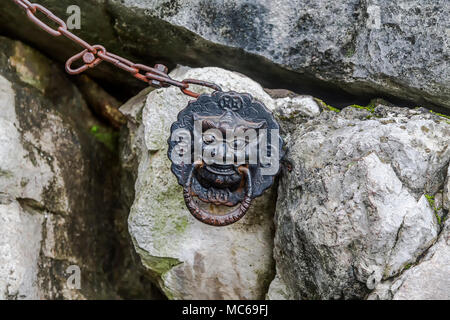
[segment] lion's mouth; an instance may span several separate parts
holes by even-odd
[[[217,175],[232,175],[237,173],[237,172],[234,165],[223,165],[214,164],[210,165],[206,165],[205,168],[210,172]]]

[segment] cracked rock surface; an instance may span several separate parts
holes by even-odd
[[[421,109],[412,110],[385,105],[379,102],[366,109],[352,105],[339,112],[327,111],[299,125],[291,135],[288,145],[287,161],[290,165],[289,170],[284,170],[280,180],[275,218],[276,231],[274,256],[276,261],[277,275],[269,290],[268,297],[274,299],[316,299],[367,298],[371,292],[385,292],[370,297],[413,299],[421,297],[428,298],[448,296],[449,288],[447,280],[438,283],[437,277],[444,279],[450,278],[449,268],[444,266],[449,252],[447,231],[441,231],[443,219],[437,214],[441,206],[442,192],[448,183],[450,124],[448,120]],[[394,290],[385,283],[399,284],[396,279],[401,279],[402,285]],[[440,269],[440,276],[433,276],[436,269]],[[426,282],[422,292],[418,290]]]
[[[360,99],[382,96],[404,99],[421,106],[434,105],[450,109],[449,70],[450,38],[449,7],[447,0],[401,0],[397,1],[353,0],[334,2],[319,0],[314,1],[292,0],[152,0],[86,0],[78,3],[82,14],[81,30],[73,30],[89,42],[102,44],[112,52],[122,54],[133,61],[148,63],[163,61],[171,65],[180,64],[194,66],[216,66],[245,73],[267,86],[288,87],[296,92],[307,93],[327,100],[331,99],[345,103],[355,95]],[[62,39],[54,39],[31,24],[12,1],[1,1],[0,22],[3,32],[28,41],[59,61],[63,61],[81,49]],[[102,64],[92,74],[119,88],[124,84],[128,87],[139,88],[138,84],[127,75]],[[45,5],[64,20],[68,18],[67,8],[75,2],[71,0],[39,0],[40,4]],[[16,28],[17,21],[21,21],[21,28]]]
[[[133,266],[130,247],[120,230],[122,214],[127,212],[115,201],[118,197],[113,177],[119,173],[117,163],[112,152],[91,133],[91,126],[102,127],[89,110],[80,93],[55,64],[33,49],[19,42],[0,37],[0,299],[116,299],[124,297],[151,297],[155,291],[149,281],[145,282],[139,278],[139,269]],[[80,281],[72,277],[78,268]]]
[[[419,261],[417,264],[412,266],[398,277],[381,283],[377,287],[370,295],[368,299],[421,300],[450,300],[450,294],[450,220],[447,220],[438,240]]]

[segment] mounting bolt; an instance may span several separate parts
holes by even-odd
[[[94,54],[90,52],[86,52],[83,56],[83,62],[86,64],[90,64],[94,62],[95,60],[95,56]]]
[[[158,88],[165,87],[169,87],[170,85],[165,83],[161,83],[161,82],[156,80],[152,80],[150,84],[150,85]],[[157,64],[153,67],[156,69],[160,71],[161,71],[166,74],[168,73],[168,69],[165,65],[161,64]]]

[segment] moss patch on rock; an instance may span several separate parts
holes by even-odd
[[[114,152],[118,150],[118,145],[119,133],[109,128],[97,125],[95,125],[91,127],[90,132],[96,139],[107,147],[110,151]]]

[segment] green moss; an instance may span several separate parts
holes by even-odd
[[[348,169],[355,165],[357,162],[351,161],[353,162],[351,162],[347,165],[347,169]]]
[[[442,117],[449,120],[444,121],[448,124],[450,124],[450,117],[449,115],[445,115],[434,111],[432,110],[430,110],[430,114],[431,113],[440,117]]]
[[[184,216],[180,219],[179,219],[174,222],[175,224],[175,230],[180,234],[184,233],[189,223],[189,222],[188,218]]]
[[[414,109],[425,109],[429,110],[430,113],[443,118],[447,119],[446,123],[450,124],[450,115],[446,115],[441,113],[436,112],[428,108],[419,106],[415,106],[417,107],[414,107]]]
[[[360,109],[367,110],[372,113],[373,113],[375,108],[374,105],[370,105],[370,104],[366,106],[363,106],[354,104],[347,107],[350,107]]]
[[[184,204],[184,200],[182,196],[182,187],[176,183],[169,183],[162,188],[153,189],[152,202],[155,207],[153,208],[159,212],[152,216],[151,232],[161,234],[175,234],[178,242],[182,238],[189,224],[188,216],[180,215],[178,211],[174,208],[185,208]],[[164,237],[158,237],[155,241],[155,247],[157,247],[161,250],[167,247],[167,242]]]
[[[340,110],[331,106],[327,105],[326,106],[330,111],[339,112],[340,112]]]
[[[145,266],[151,271],[153,276],[157,276],[160,277],[169,271],[174,267],[182,263],[182,262],[175,258],[169,257],[159,257],[150,255],[147,251],[143,250],[142,248],[136,247],[137,251],[141,257]]]
[[[140,124],[142,123],[143,117],[143,108],[141,108],[137,114],[136,117],[136,121]]]
[[[432,111],[431,109],[430,112],[430,113],[434,114],[438,116],[443,117],[450,120],[450,116],[448,115],[446,115]]]
[[[355,49],[353,48],[349,48],[346,52],[345,56],[349,58],[352,57],[355,53]]]
[[[286,116],[287,115],[278,115],[279,120],[284,121],[286,121],[294,119],[300,114],[300,112],[299,110],[295,110],[290,113],[290,114]]]
[[[119,133],[110,129],[105,127],[101,127],[97,125],[95,125],[91,127],[90,132],[97,140],[106,146],[109,150],[115,152],[118,148],[118,143]]]
[[[336,113],[340,112],[340,110],[327,104],[322,100],[317,98],[314,98],[315,101],[320,105],[321,105],[323,109],[328,109],[329,111],[338,112]]]
[[[390,103],[383,101],[385,100],[379,99],[372,99],[367,106],[367,108],[371,108],[369,109],[374,110],[378,103],[382,102],[383,103],[388,105]]]
[[[148,252],[138,247],[136,247],[137,252],[141,257],[143,263],[149,271],[149,274],[153,282],[158,283],[160,288],[164,293],[169,300],[174,298],[170,291],[164,287],[163,283],[163,279],[164,275],[174,267],[178,265],[184,263],[175,258],[167,257],[162,257],[152,256],[148,254]]]
[[[437,221],[439,225],[442,225],[443,222],[440,216],[439,215],[439,211],[443,208],[441,207],[436,207],[435,202],[435,197],[427,194],[423,195],[425,196],[430,206],[433,210],[436,217]]]
[[[0,169],[0,177],[10,178],[14,175],[9,171],[7,171]]]
[[[148,256],[145,261],[147,266],[148,266],[156,273],[161,276],[165,273],[167,272],[175,266],[180,264],[181,262],[178,260],[174,258],[163,257],[152,257]]]
[[[27,46],[20,42],[15,42],[14,55],[10,57],[9,62],[12,67],[14,67],[21,81],[34,87],[42,93],[44,93],[49,86],[50,80],[52,77],[51,72],[50,61],[44,56],[32,48]]]
[[[426,194],[425,195],[425,196],[429,203],[432,208],[434,208],[435,199],[434,196],[433,196]]]
[[[403,269],[406,270],[410,269],[413,265],[412,263],[405,265]]]

